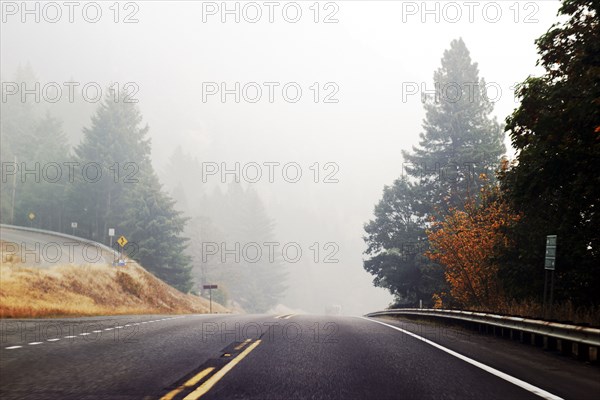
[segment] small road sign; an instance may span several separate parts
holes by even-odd
[[[556,251],[557,241],[557,235],[547,235],[546,245],[545,260],[545,270],[554,270],[555,268]]]
[[[78,227],[78,223],[76,222],[72,222],[71,225],[71,227],[75,229],[76,228]]]
[[[111,237],[113,237],[115,234],[115,229],[113,228],[109,228],[108,232],[108,236]]]
[[[210,306],[209,311],[212,315],[212,289],[217,289],[218,287],[218,285],[214,284],[210,284],[206,285],[203,285],[203,289],[208,290],[209,290],[209,296]]]
[[[124,247],[128,242],[128,241],[124,236],[120,236],[117,242],[121,247]]]
[[[28,218],[32,221],[34,220],[36,216],[35,213],[31,212],[28,214]]]

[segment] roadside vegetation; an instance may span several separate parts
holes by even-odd
[[[164,314],[209,313],[209,304],[206,299],[181,292],[158,279],[135,262],[130,261],[123,268],[97,264],[80,266],[70,265],[58,265],[47,268],[26,267],[22,264],[15,253],[6,251],[5,243],[2,243],[2,262],[0,268],[0,318],[72,317],[82,316],[133,314]],[[213,302],[213,312],[228,312],[225,308]]]
[[[179,146],[174,152],[166,169],[168,175],[161,180],[152,163],[149,126],[144,123],[141,108],[136,103],[116,100],[128,98],[126,93],[109,92],[93,111],[82,98],[76,103],[82,106],[77,114],[77,119],[86,119],[83,131],[63,130],[62,122],[40,104],[23,102],[14,95],[2,104],[2,113],[0,157],[3,165],[15,169],[61,167],[61,178],[51,179],[15,174],[0,182],[0,223],[30,227],[65,233],[110,245],[109,229],[116,230],[112,246],[117,249],[116,239],[123,234],[128,241],[124,252],[158,278],[185,293],[198,293],[203,284],[218,284],[213,300],[232,308],[255,312],[266,312],[280,303],[284,296],[288,271],[281,259],[271,260],[266,255],[256,262],[223,260],[220,254],[207,254],[206,245],[220,244],[280,242],[275,233],[275,223],[257,192],[251,187],[245,188],[238,182],[231,182],[223,193],[217,186],[213,192],[203,181],[202,161],[193,157]],[[17,69],[13,81],[32,88],[37,80],[31,66]]]
[[[516,150],[516,159],[508,160],[504,155],[502,129],[490,115],[493,106],[483,92],[485,84],[463,41],[455,40],[444,54],[441,68],[434,73],[435,88],[441,88],[434,98],[424,100],[426,116],[419,146],[402,154],[407,163],[402,176],[384,190],[383,197],[375,208],[375,218],[365,225],[368,258],[364,263],[365,269],[375,276],[374,283],[395,294],[395,307],[415,307],[421,302],[430,307],[476,310],[600,325],[600,245],[599,226],[600,182],[597,171],[600,155],[600,6],[596,0],[565,0],[559,12],[564,22],[554,25],[537,41],[539,64],[545,71],[540,77],[527,77],[515,90],[521,104],[507,119],[504,128]],[[554,304],[542,310],[545,279],[545,244],[547,235],[558,235],[554,280]],[[472,87],[474,82],[480,83],[474,91],[462,91],[462,96],[448,96],[447,86]]]

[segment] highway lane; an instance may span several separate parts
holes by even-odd
[[[113,255],[89,242],[80,241],[76,238],[69,238],[53,234],[37,232],[25,231],[5,226],[0,226],[0,240],[7,242],[16,244],[15,251],[26,265],[45,268],[55,265],[61,265],[70,264],[79,265],[94,264],[98,263],[103,264],[113,264]]]
[[[296,315],[281,316],[265,315],[188,315],[181,316],[129,316],[106,318],[1,321],[0,398],[10,399],[158,399],[165,396],[177,399],[202,394],[201,399],[420,399],[424,398],[471,399],[540,399],[533,392],[406,333],[418,328],[421,324],[379,320],[393,326],[400,326],[405,332],[359,317]],[[546,394],[569,398],[595,398],[598,394],[598,368],[546,354],[536,362],[526,345],[522,362],[517,358],[506,367],[500,359],[503,372],[517,379],[533,379],[524,371],[535,368],[539,377],[534,385]],[[502,342],[490,342],[477,336],[454,340],[428,335],[431,340],[489,366],[503,353]],[[565,368],[581,378],[575,382],[559,382],[555,375]]]

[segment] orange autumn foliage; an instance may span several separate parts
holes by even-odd
[[[494,256],[510,245],[506,229],[519,220],[520,216],[514,213],[502,196],[498,186],[489,185],[481,189],[478,202],[472,198],[468,199],[463,210],[452,209],[442,222],[434,220],[431,229],[427,231],[431,250],[425,254],[430,259],[444,266],[446,279],[449,284],[451,299],[461,306],[497,310],[505,304],[502,287],[498,275],[499,268]],[[438,304],[443,296],[436,295]]]

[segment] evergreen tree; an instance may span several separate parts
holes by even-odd
[[[143,117],[135,104],[115,100],[109,92],[92,118],[91,128],[85,128],[83,141],[75,148],[75,161],[79,163],[76,175],[77,181],[71,187],[70,199],[74,216],[80,218],[82,231],[91,239],[106,243],[108,239],[107,232],[109,227],[116,227],[127,207],[125,200],[129,191],[134,190],[139,181],[138,176],[143,175],[149,177],[153,175],[150,159],[150,141],[146,137],[149,127],[140,125]],[[124,98],[123,94],[118,98]]]
[[[2,113],[2,119],[0,122],[2,142],[2,146],[9,146],[13,156],[16,156],[18,161],[25,160],[33,160],[32,151],[32,147],[35,147],[34,136],[34,132],[36,128],[36,122],[40,114],[40,107],[32,94],[27,95],[24,100],[21,95],[21,85],[25,85],[26,89],[33,89],[37,79],[29,63],[26,67],[19,66],[11,83],[18,85],[18,94],[9,95],[3,91],[9,88],[2,86],[2,97],[6,96],[6,103],[4,100],[1,105]]]
[[[245,278],[241,280],[239,290],[241,294],[240,303],[248,312],[266,312],[272,307],[278,304],[286,288],[285,283],[287,273],[280,257],[283,244],[278,245],[272,257],[264,243],[275,242],[274,232],[274,222],[267,216],[266,211],[256,192],[249,188],[245,193],[244,202],[241,207],[237,234],[242,245],[250,243],[255,243],[262,248],[262,254],[256,262],[248,262],[248,258],[253,258],[253,254],[241,260],[240,272]]]
[[[164,176],[166,177],[167,187],[169,191],[175,199],[180,210],[184,211],[186,215],[195,216],[199,214],[199,204],[204,193],[203,190],[204,184],[201,177],[201,169],[196,159],[192,158],[188,153],[184,152],[181,146],[177,146],[170,158]]]
[[[271,256],[265,242],[277,243],[274,233],[274,223],[269,217],[259,197],[254,190],[243,188],[239,183],[229,183],[227,193],[223,193],[217,188],[207,200],[203,209],[213,222],[203,219],[203,224],[196,220],[195,229],[190,250],[194,256],[196,265],[202,257],[202,243],[219,246],[219,252],[214,256],[204,256],[205,262],[200,263],[201,274],[211,280],[218,281],[226,290],[230,300],[249,312],[265,312],[279,303],[286,288],[287,271],[280,257],[283,244],[279,244]],[[234,255],[225,253],[226,250],[235,251],[237,245],[239,261],[236,260]],[[260,248],[260,257],[255,253],[256,247]]]
[[[416,184],[410,182],[408,178],[404,177],[396,180],[392,186],[385,186],[382,198],[376,206],[374,211],[375,219],[366,224],[364,228],[366,233],[364,239],[368,246],[366,252],[371,258],[364,261],[364,268],[375,277],[373,282],[376,286],[388,289],[396,297],[396,305],[416,306],[421,299],[428,305],[433,293],[438,292],[445,287],[442,270],[422,255],[426,249],[425,219],[418,215],[415,188]]]
[[[0,104],[2,118],[0,120],[0,161],[2,162],[3,178],[0,184],[0,192],[1,208],[0,219],[2,223],[17,224],[23,223],[26,216],[21,217],[22,207],[20,207],[21,200],[31,196],[21,197],[23,185],[20,174],[11,175],[7,174],[14,162],[18,165],[23,162],[32,160],[30,153],[37,114],[37,105],[31,101],[23,102],[19,93],[10,95],[4,91],[9,88],[3,84],[1,90],[2,99],[6,96],[6,100]],[[26,83],[30,89],[36,77],[28,64],[25,68],[19,66],[13,78],[12,82],[20,87],[21,83]]]
[[[408,176],[415,179],[418,184],[415,188],[419,200],[415,211],[422,215],[432,214],[436,211],[445,214],[450,207],[462,207],[467,196],[477,194],[484,183],[478,178],[481,172],[493,178],[493,172],[498,168],[501,156],[505,151],[503,140],[504,134],[496,119],[490,116],[494,106],[486,96],[485,80],[479,76],[477,63],[472,62],[469,52],[463,40],[459,39],[451,42],[450,49],[446,50],[441,61],[441,67],[434,74],[435,96],[426,98],[424,106],[426,114],[418,147],[413,147],[413,152],[401,151],[407,164],[405,169]]]
[[[64,163],[70,160],[68,145],[59,120],[46,113],[45,117],[40,117],[40,107],[33,95],[29,95],[24,99],[19,94],[7,96],[7,101],[2,103],[2,120],[0,125],[1,147],[1,157],[3,168],[12,168],[16,161],[17,175],[4,175],[1,184],[2,222],[28,226],[33,223],[26,217],[32,211],[37,217],[33,222],[36,227],[53,230],[61,230],[65,186],[67,179],[64,169]],[[20,92],[22,83],[30,90],[34,87],[36,78],[29,64],[26,68],[19,67],[12,82],[18,85]]]
[[[187,251],[192,260],[193,267],[192,272],[193,279],[197,287],[201,289],[203,285],[210,284],[218,284],[218,291],[213,290],[213,300],[214,300],[225,306],[229,306],[228,302],[230,298],[228,294],[232,287],[237,286],[239,277],[236,273],[236,264],[227,261],[222,262],[220,253],[212,254],[213,246],[217,246],[226,241],[226,235],[207,217],[202,216],[192,218],[186,227],[186,236],[191,238]],[[202,289],[203,295],[208,296],[208,293]]]
[[[28,179],[21,185],[20,192],[19,215],[18,223],[24,224],[29,211],[35,212],[39,228],[57,231],[62,231],[65,223],[63,219],[66,191],[69,178],[64,164],[71,159],[68,148],[66,137],[62,130],[62,123],[48,113],[45,117],[37,121],[37,125],[32,135],[33,141],[31,145],[30,154],[31,159],[28,163],[40,170],[39,179],[30,181]]]
[[[164,281],[184,292],[188,292],[192,289],[193,283],[191,279],[191,259],[185,252],[187,239],[180,236],[184,229],[187,219],[181,216],[181,212],[175,211],[175,201],[163,192],[159,182],[153,171],[141,175],[140,181],[135,190],[128,193],[127,210],[122,221],[118,226],[118,230],[125,233],[129,241],[135,244],[135,252],[132,257],[148,270]]]
[[[432,216],[442,217],[452,208],[462,208],[469,196],[476,194],[484,183],[479,177],[480,172],[490,174],[499,164],[501,155],[505,151],[501,126],[490,116],[493,106],[485,94],[485,81],[479,78],[477,64],[471,61],[470,55],[463,41],[459,39],[451,42],[450,49],[445,51],[439,68],[434,74],[435,96],[425,98],[424,106],[426,114],[418,146],[409,151],[402,151],[405,161],[403,177],[395,181],[391,187],[385,187],[383,197],[375,208],[375,219],[365,225],[366,235],[364,239],[368,246],[366,253],[370,258],[364,261],[364,268],[375,276],[374,284],[388,289],[396,296],[397,304],[416,305],[420,299],[428,304],[433,293],[441,291],[446,285],[441,267],[422,256],[428,249],[425,231]]]
[[[110,93],[100,105],[92,120],[92,126],[84,130],[84,138],[75,150],[76,160],[84,169],[70,191],[69,204],[74,216],[80,218],[82,227],[91,239],[106,242],[108,227],[115,227],[119,233],[127,237],[135,251],[131,256],[147,269],[168,283],[183,291],[189,291],[192,286],[189,263],[191,259],[185,254],[186,239],[180,236],[184,229],[186,220],[175,208],[175,202],[164,193],[150,161],[150,140],[146,137],[149,127],[141,125],[143,117],[135,104],[115,101]],[[101,175],[96,175],[96,168],[86,174],[87,165],[101,166]],[[124,98],[123,92],[118,98]]]

